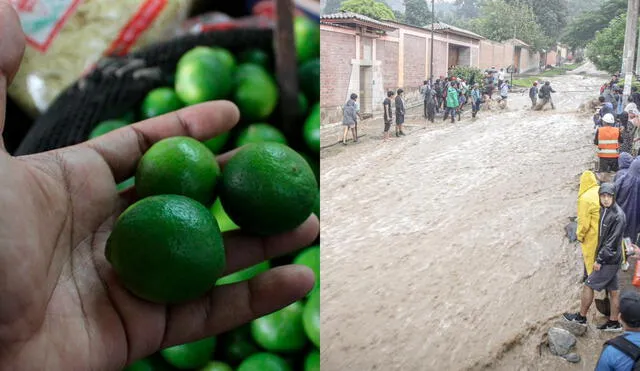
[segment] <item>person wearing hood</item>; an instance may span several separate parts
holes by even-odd
[[[622,137],[619,129],[612,126],[615,122],[615,117],[610,113],[606,113],[602,119],[604,126],[596,129],[594,140],[594,144],[597,146],[597,154],[599,158],[599,172],[613,172],[617,171],[618,167],[619,148],[622,141]]]
[[[616,332],[621,331],[622,327],[618,320],[619,291],[618,280],[618,273],[622,260],[622,241],[626,223],[625,215],[622,209],[616,202],[614,185],[610,183],[603,183],[599,189],[600,212],[598,228],[598,237],[592,273],[587,278],[583,286],[581,297],[580,311],[576,313],[564,313],[563,318],[568,321],[586,325],[587,320],[586,316],[594,298],[594,291],[607,290],[610,294],[610,313],[609,320],[604,324],[596,328],[609,332]]]
[[[627,225],[625,229],[624,236],[630,238],[632,242],[637,244],[638,233],[640,233],[640,161],[633,160],[626,174],[620,178],[616,184],[616,196],[618,204],[624,212],[627,220]]]
[[[405,114],[405,107],[403,93],[403,89],[399,88],[401,89],[397,89],[397,94],[395,100],[396,116],[396,137],[405,136],[405,134],[402,129],[405,119],[404,120]]]
[[[580,186],[578,194],[577,211],[577,226],[576,233],[577,239],[580,243],[584,262],[584,273],[583,282],[592,273],[598,239],[598,226],[600,210],[599,191],[599,187],[597,179],[595,175],[592,171],[587,170],[582,173],[580,180]]]
[[[446,108],[445,113],[443,119],[444,122],[450,113],[451,116],[451,122],[454,123],[455,121],[456,112],[459,106],[458,92],[455,87],[450,84],[447,90],[446,103],[445,102]]]
[[[354,144],[358,142],[356,135],[355,127],[357,122],[357,111],[356,106],[357,94],[352,93],[349,100],[346,103],[343,110],[343,124],[344,128],[343,139],[343,144],[346,145],[347,143],[347,135],[350,128],[351,130],[354,141]]]
[[[621,152],[618,161],[618,170],[614,177],[614,182],[616,186],[616,190],[617,192],[618,182],[627,172],[631,164],[634,159],[632,155],[626,152]]]

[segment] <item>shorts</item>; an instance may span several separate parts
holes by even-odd
[[[392,123],[390,122],[385,122],[384,125],[384,132],[388,132],[390,128]]]
[[[599,172],[616,172],[618,169],[618,159],[616,158],[599,158]]]
[[[507,100],[507,96],[501,96],[502,100]]]
[[[618,280],[618,272],[621,265],[602,265],[599,271],[594,270],[584,283],[595,291],[609,290],[607,291],[615,291],[619,289]]]

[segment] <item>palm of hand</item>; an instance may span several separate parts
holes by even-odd
[[[204,298],[180,306],[166,306],[149,303],[130,295],[119,282],[104,256],[105,244],[115,219],[129,203],[128,195],[116,193],[115,184],[132,172],[139,157],[150,144],[163,137],[177,135],[212,136],[237,122],[237,109],[228,102],[216,102],[185,109],[180,113],[161,117],[114,132],[87,143],[55,151],[19,158],[0,153],[0,204],[0,313],[0,364],[9,369],[48,369],[56,370],[118,369],[161,348],[217,334],[282,307],[302,297],[314,285],[309,270],[291,267],[275,269],[247,282],[217,288]],[[298,229],[283,235],[260,240],[235,233],[225,237],[227,252],[227,274],[266,259],[297,249],[313,241],[318,231],[317,219],[313,216]],[[213,128],[211,124],[213,111],[218,113],[218,128]]]

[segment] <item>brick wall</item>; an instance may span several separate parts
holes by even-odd
[[[426,48],[425,38],[404,34],[404,64],[403,68],[404,74],[404,79],[403,86],[404,90],[420,86],[425,78]]]
[[[392,41],[377,40],[377,59],[382,61],[381,70],[382,68],[383,86],[385,91],[392,89],[397,89],[398,81],[398,57],[399,43]]]
[[[321,65],[320,72],[321,76],[320,87],[320,95],[321,107],[329,107],[340,106],[344,103],[349,85],[351,70],[351,60],[355,58],[355,35],[351,35],[335,32],[325,30],[321,30],[321,48],[320,61]]]

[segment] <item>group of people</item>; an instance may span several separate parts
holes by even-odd
[[[619,284],[619,271],[628,269],[627,257],[640,255],[640,160],[637,156],[640,148],[640,115],[635,100],[640,99],[640,94],[634,89],[627,105],[621,111],[617,110],[616,100],[603,94],[605,90],[613,92],[618,91],[616,75],[601,92],[599,99],[601,106],[594,116],[595,133],[594,140],[599,160],[598,173],[603,181],[599,181],[595,172],[587,170],[581,175],[577,207],[578,211],[576,237],[581,246],[584,268],[580,307],[579,312],[562,314],[566,320],[586,325],[588,311],[594,299],[594,291],[606,291],[609,304],[607,321],[596,328],[604,331],[625,333],[606,342],[595,370],[631,370],[635,364],[634,355],[640,355],[640,294],[633,289],[620,293]]]
[[[545,81],[542,87],[538,88],[538,82],[535,80],[529,90],[529,97],[531,100],[531,110],[539,110],[543,109],[546,104],[550,103],[552,109],[556,109],[552,99],[551,94],[556,92],[551,86],[549,81]],[[540,102],[537,100],[540,99]]]

